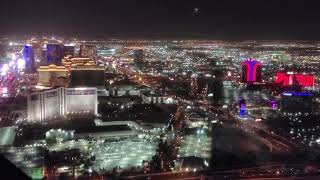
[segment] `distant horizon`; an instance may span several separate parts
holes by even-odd
[[[242,1],[226,0],[222,1],[216,0],[201,0],[197,1],[179,0],[157,0],[153,1],[145,0],[110,0],[106,1],[96,0],[80,0],[76,1],[60,0],[33,0],[32,2],[16,0],[4,0],[1,2],[0,17],[1,26],[0,34],[14,35],[37,34],[50,34],[87,37],[134,38],[159,38],[163,39],[170,38],[192,39],[243,40],[254,39],[277,40],[320,40],[320,25],[318,22],[320,18],[319,4],[315,1],[309,0],[300,1],[296,0],[250,0]]]
[[[199,36],[193,37],[187,36],[181,37],[183,36],[176,36],[172,35],[168,36],[161,36],[157,35],[151,36],[145,36],[141,35],[137,36],[124,35],[126,36],[120,35],[116,36],[108,35],[101,35],[103,34],[97,35],[85,34],[84,36],[83,34],[77,35],[65,35],[40,33],[38,34],[0,34],[0,40],[3,39],[8,38],[13,38],[22,39],[34,37],[45,37],[47,36],[49,38],[53,37],[66,38],[76,38],[90,40],[144,40],[164,40],[162,41],[169,40],[186,40],[213,41],[235,41],[239,42],[244,41],[257,41],[261,42],[266,41],[278,41],[287,42],[285,41],[292,42],[320,42],[320,39],[306,39],[301,38],[293,39],[276,39],[269,38],[271,39],[255,38],[242,38],[244,39],[238,38],[221,38],[207,37]]]

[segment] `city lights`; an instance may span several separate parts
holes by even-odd
[[[1,70],[1,74],[2,76],[6,75],[9,69],[9,65],[7,64],[3,64]]]
[[[21,58],[20,57],[17,61],[18,70],[19,69],[24,69],[25,67],[25,60]]]
[[[18,40],[9,39],[5,44],[6,48],[1,66],[0,91],[1,108],[0,113],[0,142],[5,145],[0,150],[11,162],[32,176],[50,178],[62,175],[74,178],[107,178],[111,177],[147,179],[151,177],[162,179],[200,177],[205,173],[209,175],[217,170],[227,179],[235,179],[301,176],[308,174],[303,170],[312,162],[316,162],[320,146],[319,99],[318,74],[320,54],[315,43],[259,41],[236,42],[203,40],[123,40],[119,39],[105,40],[62,38],[55,35],[54,38],[40,37]],[[232,167],[245,167],[240,170]]]

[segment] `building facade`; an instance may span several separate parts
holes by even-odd
[[[26,73],[34,73],[35,71],[35,58],[34,49],[32,45],[28,44],[27,43],[24,47],[22,52],[24,61],[25,61],[25,66],[24,68]]]
[[[96,115],[97,113],[97,88],[67,88],[62,87],[54,89],[39,92],[34,92],[28,96],[28,122],[44,122],[52,120],[56,120],[61,119],[65,117],[71,117],[75,115],[87,114]]]
[[[51,64],[53,65],[45,66],[40,66],[37,71],[38,71],[38,85],[47,86],[52,86],[52,84],[51,82],[56,78],[65,78],[65,80],[68,76],[68,69],[67,69],[63,66],[58,66]]]
[[[50,65],[52,64],[57,65],[61,65],[62,63],[63,56],[64,50],[64,45],[60,44],[47,44],[46,47],[46,60],[45,65]]]
[[[308,87],[316,85],[315,84],[315,75],[303,73],[284,72],[279,72],[276,74],[276,78],[275,83],[280,84],[284,86],[288,86],[296,84],[300,85],[304,87]]]
[[[248,61],[242,62],[242,82],[244,83],[248,83],[261,82],[262,80],[262,66],[261,62],[256,60],[250,59],[246,60]]]

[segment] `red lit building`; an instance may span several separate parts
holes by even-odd
[[[261,82],[262,80],[262,74],[261,70],[262,65],[260,61],[255,60],[251,59],[246,60],[248,61],[242,62],[242,82],[246,83],[251,82]]]
[[[276,76],[276,78],[275,83],[280,84],[284,85],[282,86],[287,86],[292,85],[296,83],[304,87],[314,86],[315,78],[315,76],[314,75],[306,74],[292,73],[278,72]]]

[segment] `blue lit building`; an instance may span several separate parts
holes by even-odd
[[[47,44],[46,49],[46,60],[45,65],[49,65],[52,64],[56,65],[60,65],[62,64],[62,60],[64,52],[64,46],[61,44]]]
[[[239,115],[241,118],[245,118],[247,115],[247,110],[246,103],[244,99],[240,99],[239,102]]]
[[[24,61],[25,61],[25,68],[24,68],[26,73],[31,73],[35,72],[35,65],[34,50],[33,46],[29,44],[26,44],[23,49],[22,53]]]

